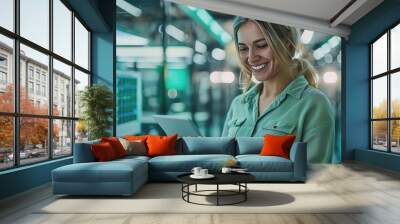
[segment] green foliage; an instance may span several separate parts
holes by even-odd
[[[96,84],[85,88],[80,94],[80,105],[79,105],[82,109],[82,115],[81,117],[85,122],[87,126],[89,134],[89,139],[95,139],[111,135],[106,131],[111,128],[112,123],[112,119],[113,97],[112,92],[105,86],[100,84]]]

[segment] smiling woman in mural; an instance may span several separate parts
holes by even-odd
[[[297,31],[291,27],[238,17],[234,22],[234,33],[236,48],[240,59],[241,77],[244,93],[238,96],[232,101],[225,123],[222,136],[264,136],[265,134],[280,135],[295,134],[297,141],[307,142],[307,156],[309,162],[318,163],[328,163],[332,161],[332,155],[334,148],[334,114],[328,98],[317,87],[317,75],[310,63],[306,60],[295,56],[295,52],[300,52]],[[252,85],[252,78],[258,80],[260,84]]]

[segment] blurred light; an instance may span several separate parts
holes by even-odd
[[[185,111],[185,107],[186,107],[184,103],[180,102],[174,102],[176,103],[172,103],[171,106],[170,105],[172,111],[177,112],[181,112]]]
[[[142,10],[134,6],[130,3],[124,0],[117,0],[116,3],[117,6],[123,10],[136,17],[139,17],[141,15],[142,11]]]
[[[210,81],[213,83],[224,83],[228,84],[233,83],[235,79],[235,75],[230,71],[215,71],[210,74]]]
[[[201,9],[197,11],[197,15],[206,25],[210,25],[210,24],[213,20],[213,19],[207,11],[203,9]]]
[[[216,60],[219,60],[220,61],[225,59],[225,51],[219,48],[214,48],[211,53],[213,58]]]
[[[342,57],[341,52],[341,50],[337,56],[337,59],[336,59],[339,64],[341,63],[341,58],[342,60],[341,55]]]
[[[135,61],[141,61],[162,62],[163,49],[159,46],[155,46],[151,47],[147,46],[146,47],[126,46],[117,46],[117,55],[122,58],[129,58]],[[193,53],[193,49],[188,47],[182,46],[170,46],[166,48],[167,59],[180,58],[192,58]]]
[[[199,54],[195,54],[193,58],[194,63],[199,65],[203,65],[206,61],[206,57],[203,55]]]
[[[184,42],[186,38],[185,37],[185,33],[183,31],[172,25],[167,25],[166,29],[166,33],[177,40],[181,42]]]
[[[336,36],[333,37],[328,40],[328,44],[329,44],[331,48],[336,48],[334,47],[338,46],[341,41],[340,37]]]
[[[222,83],[233,83],[235,79],[235,75],[231,72],[222,72]]]
[[[324,59],[325,63],[329,64],[333,62],[333,58],[331,54],[326,54],[324,57]]]
[[[311,42],[309,41],[311,41],[314,34],[314,31],[306,30],[304,30],[301,36],[301,41],[303,44],[307,44]]]
[[[318,60],[322,58],[323,56],[323,54],[321,48],[319,48],[313,52],[313,55],[316,60]]]
[[[335,72],[330,71],[332,72],[327,72],[323,74],[323,79],[325,83],[329,84],[333,84],[337,82],[338,76],[337,78],[337,73]]]
[[[179,4],[178,3],[178,7],[182,10],[189,16],[197,23],[203,27],[221,46],[225,46],[227,44],[232,41],[232,37],[207,11],[208,10],[203,9],[199,9],[192,7]]]
[[[167,95],[168,93],[168,97],[172,99],[175,99],[177,97],[178,93],[176,89],[169,89]]]
[[[203,43],[197,40],[195,42],[195,50],[200,53],[205,53],[207,50],[207,46]]]
[[[140,45],[140,46],[149,44],[149,40],[145,38],[136,35],[130,34],[119,30],[118,29],[116,34],[117,36],[117,45],[131,45],[135,46]]]
[[[230,42],[232,39],[231,35],[224,31],[221,35],[221,39],[226,43]]]
[[[219,25],[219,23],[214,20],[213,22],[212,20],[211,26],[211,28],[210,26],[212,32],[218,35],[221,35],[223,31],[222,27]]]
[[[341,38],[337,36],[333,36],[325,43],[320,47],[313,52],[313,55],[316,60],[319,60],[327,54],[333,49],[337,47],[340,43],[341,42]]]

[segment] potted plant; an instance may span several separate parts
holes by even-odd
[[[113,95],[109,88],[104,85],[100,84],[96,84],[87,87],[80,93],[79,104],[82,110],[81,115],[81,119],[84,120],[79,123],[84,124],[87,128],[88,136],[89,140],[97,139],[103,137],[110,136],[109,130],[112,124]]]

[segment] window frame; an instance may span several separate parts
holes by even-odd
[[[10,116],[13,120],[13,150],[14,156],[13,166],[10,167],[0,168],[0,172],[40,163],[56,159],[56,160],[68,157],[73,156],[75,139],[75,128],[76,122],[80,118],[75,116],[75,108],[72,107],[70,116],[59,116],[53,115],[53,58],[71,67],[71,80],[72,106],[75,102],[75,90],[74,85],[75,79],[75,68],[89,76],[89,81],[88,86],[92,86],[91,51],[92,48],[91,43],[92,31],[80,16],[72,8],[65,0],[59,0],[67,9],[71,11],[71,16],[70,20],[71,24],[71,59],[67,59],[53,51],[53,31],[54,33],[53,24],[54,19],[53,16],[53,0],[48,0],[49,4],[49,48],[47,49],[27,39],[20,35],[20,0],[13,0],[14,19],[14,32],[0,26],[0,34],[8,38],[12,39],[14,47],[12,56],[13,60],[12,68],[10,69],[14,79],[14,108],[13,112],[0,112],[0,116]],[[48,111],[46,115],[21,113],[20,108],[20,81],[20,45],[22,44],[48,56],[49,61],[48,66],[48,83],[45,89],[45,93],[48,98]],[[48,153],[47,158],[36,162],[21,164],[20,157],[20,118],[46,118],[48,123],[47,147]],[[53,135],[53,121],[60,120],[71,121],[71,154],[60,156],[54,156]],[[88,32],[88,70],[75,63],[75,28],[74,21],[75,17],[81,23]],[[41,78],[42,72],[40,72],[38,82],[36,82],[36,69],[33,70],[33,79],[31,81],[29,72],[30,65],[27,62],[26,82],[33,81],[34,85],[39,82],[42,89],[42,80]]]
[[[399,72],[400,72],[400,67],[391,69],[391,30],[400,24],[400,20],[394,23],[386,29],[370,42],[368,43],[369,51],[368,49],[369,55],[369,111],[369,149],[375,151],[383,152],[398,155],[400,152],[392,152],[392,137],[391,135],[392,121],[400,121],[400,117],[392,117],[391,104],[391,82],[392,76]],[[373,118],[373,82],[374,80],[382,77],[386,77],[387,93],[387,102],[386,109],[387,111],[386,118]],[[386,71],[382,73],[374,75],[373,72],[373,44],[386,34],[387,36],[387,64]],[[387,134],[386,143],[386,151],[380,150],[374,148],[373,139],[373,125],[372,125],[374,121],[386,121]]]

